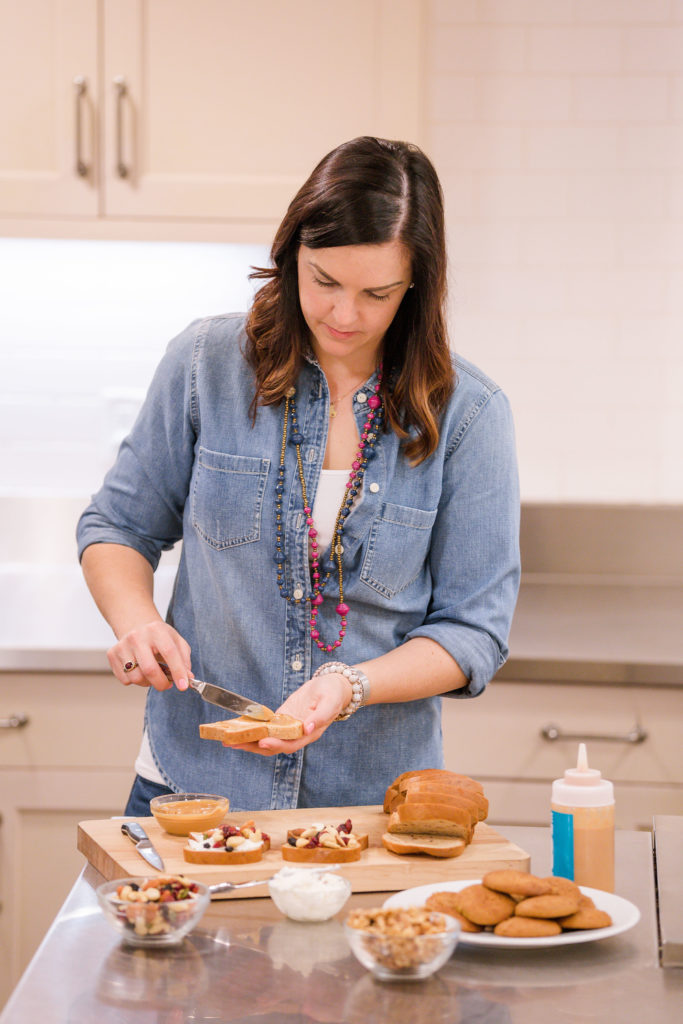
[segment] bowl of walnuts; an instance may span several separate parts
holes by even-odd
[[[345,921],[344,930],[352,952],[363,966],[370,970],[377,979],[385,981],[419,980],[428,977],[440,969],[451,956],[457,944],[460,932],[460,924],[448,915],[421,907],[359,909],[351,912]]]

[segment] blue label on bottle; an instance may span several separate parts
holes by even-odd
[[[553,875],[574,880],[574,851],[573,814],[552,810]]]

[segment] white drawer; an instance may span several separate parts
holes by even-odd
[[[493,682],[481,697],[466,701],[444,699],[443,704],[444,747],[450,767],[474,776],[553,780],[576,761],[578,739],[549,741],[541,735],[545,726],[554,725],[563,733],[578,734],[586,740],[590,765],[614,782],[680,784],[683,780],[683,755],[680,740],[680,724],[683,719],[683,688],[630,687]],[[647,732],[647,739],[636,744],[617,739],[610,741],[591,739],[595,735],[625,737],[637,723]]]
[[[99,767],[132,769],[142,736],[146,689],[134,686],[124,687],[110,674],[28,673],[1,673],[0,678],[0,720],[24,713],[28,718],[27,724],[17,728],[0,728],[0,766],[15,768],[36,767]]]

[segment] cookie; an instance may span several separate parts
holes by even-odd
[[[519,938],[553,936],[561,933],[561,927],[555,920],[513,916],[499,923],[493,930],[496,935]]]
[[[446,891],[431,894],[426,901],[426,906],[430,909],[447,914],[456,919],[460,924],[462,931],[472,933],[480,932],[482,930],[480,926],[471,921],[458,912],[455,906],[455,898],[457,894],[453,892]]]
[[[515,910],[516,915],[523,917],[550,918],[557,918],[573,914],[578,910],[580,897],[570,893],[562,894],[558,893],[527,898],[516,905]]]
[[[488,888],[504,893],[513,897],[520,896],[534,896],[543,895],[551,892],[550,884],[546,881],[528,873],[513,869],[490,871],[482,878],[482,883]]]
[[[596,929],[612,926],[612,920],[609,914],[594,907],[580,907],[579,910],[572,914],[558,919],[563,928],[571,930]]]
[[[495,925],[513,914],[515,909],[515,903],[510,897],[487,888],[481,884],[473,884],[456,893],[455,907],[459,913],[474,923],[482,926]]]
[[[582,895],[577,884],[571,880],[560,876],[549,876],[542,879],[542,881],[547,882],[550,886],[550,892],[563,894],[568,893],[572,893],[578,898]]]

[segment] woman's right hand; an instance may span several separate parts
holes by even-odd
[[[160,691],[170,688],[174,683],[181,692],[189,687],[188,679],[192,677],[190,653],[190,646],[174,628],[162,620],[154,620],[131,630],[121,637],[106,653],[113,674],[124,685],[151,686]],[[173,678],[173,684],[158,664],[162,660],[168,667]]]

